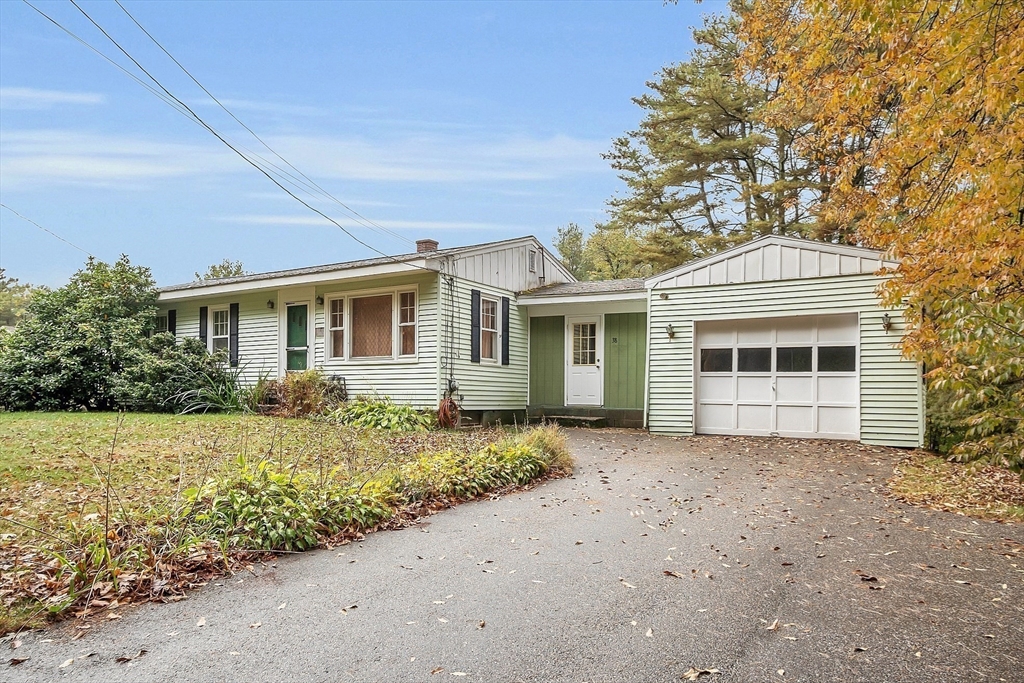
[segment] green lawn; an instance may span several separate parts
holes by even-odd
[[[109,466],[112,489],[124,507],[153,506],[172,500],[180,490],[196,484],[242,453],[254,458],[268,455],[281,466],[331,470],[339,468],[352,476],[377,466],[382,459],[398,464],[422,452],[449,450],[471,452],[501,436],[491,429],[472,432],[425,432],[392,434],[355,430],[307,420],[230,415],[193,415],[125,414],[111,452],[120,416],[110,413],[0,413],[0,519],[0,533],[26,534],[25,528],[10,524],[11,520],[47,530],[76,518],[98,512],[104,503],[103,477]]]
[[[396,514],[418,514],[416,505],[449,504],[449,493],[430,493],[435,482],[469,485],[476,493],[502,485],[493,473],[501,471],[502,482],[527,480],[495,450],[480,458],[487,445],[525,438],[502,430],[393,432],[346,427],[323,421],[231,415],[173,415],[89,413],[0,413],[0,634],[71,613],[82,616],[141,600],[166,598],[261,557],[252,545],[272,530],[305,529],[315,536],[303,547],[328,542],[339,534],[367,531]],[[211,513],[214,498],[203,492],[198,500],[187,500],[183,492],[213,479],[255,495],[242,509],[217,507],[226,514],[246,514],[255,527],[196,520],[201,512]],[[556,444],[550,470],[571,466],[559,434],[541,430],[539,445]],[[409,483],[420,487],[411,499],[402,487]],[[411,478],[404,485],[393,478],[403,471]],[[334,517],[311,520],[308,515],[333,513]],[[463,499],[479,494],[455,495]]]

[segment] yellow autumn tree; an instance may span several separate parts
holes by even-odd
[[[860,243],[887,251],[901,263],[880,291],[885,305],[907,308],[904,353],[925,363],[931,388],[948,397],[949,407],[959,416],[964,440],[952,450],[955,456],[1024,469],[1024,98],[1024,1],[1014,0],[752,0],[741,13],[745,66],[779,79],[782,89],[765,114],[770,121],[811,120],[815,129],[800,142],[803,153],[817,159],[831,186],[821,209],[820,219],[854,227]]]

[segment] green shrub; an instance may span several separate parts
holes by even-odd
[[[211,387],[237,385],[236,373],[225,367],[209,354],[201,341],[188,337],[177,342],[172,334],[163,333],[140,339],[136,348],[127,350],[125,368],[111,380],[111,391],[118,407],[145,412],[162,412],[176,410],[183,412],[203,412],[213,409],[212,405],[201,411],[195,404],[199,401],[199,394],[206,396]],[[223,400],[214,402],[224,404]]]
[[[130,365],[137,362],[137,350],[146,333],[153,328],[157,294],[149,269],[131,265],[127,258],[123,256],[113,265],[90,258],[85,267],[74,275],[68,284],[58,289],[36,292],[28,307],[28,315],[5,340],[0,351],[0,404],[12,410],[44,410],[113,409],[119,407],[115,386],[119,375]]]
[[[476,497],[488,491],[510,485],[523,485],[545,473],[548,469],[538,450],[524,445],[506,445],[502,447],[493,444],[477,453],[467,455],[450,452],[431,455],[425,455],[401,468],[395,481],[402,497],[409,502],[439,498],[453,498],[462,499]]]
[[[330,419],[345,425],[390,431],[423,431],[436,426],[436,419],[433,415],[421,413],[408,404],[397,404],[388,399],[371,399],[361,398],[341,406],[329,415]]]
[[[320,481],[309,472],[278,471],[270,461],[264,460],[252,465],[240,456],[235,470],[201,488],[187,491],[185,496],[196,506],[195,521],[201,527],[224,538],[230,546],[253,549],[299,551],[317,547],[321,535],[330,536],[350,528],[358,530],[371,527],[393,514],[386,503],[347,485]]]

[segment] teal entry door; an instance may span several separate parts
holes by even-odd
[[[286,370],[291,371],[303,371],[307,369],[308,357],[308,304],[288,304],[286,314]]]

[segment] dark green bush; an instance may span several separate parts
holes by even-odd
[[[0,353],[0,404],[11,410],[113,409],[119,406],[113,386],[117,377],[135,358],[139,342],[153,326],[157,293],[149,269],[134,266],[123,256],[113,265],[92,259],[61,288],[37,293],[29,305],[27,317],[3,343]]]
[[[216,386],[237,386],[237,377],[208,353],[205,346],[198,339],[186,338],[177,343],[172,335],[163,333],[140,339],[136,348],[127,351],[125,366],[111,381],[111,392],[118,407],[145,412],[161,412],[175,410],[183,412],[195,412],[194,401],[206,397],[193,395],[198,389]]]

